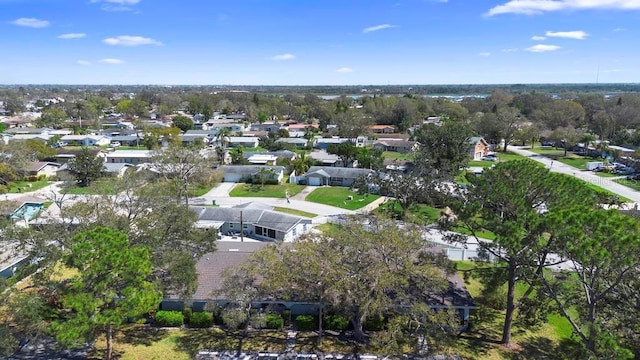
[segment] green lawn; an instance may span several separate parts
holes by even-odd
[[[285,198],[285,192],[288,191],[290,196],[293,196],[301,192],[306,187],[302,185],[288,184],[276,185],[265,185],[263,186],[247,184],[241,184],[233,188],[233,190],[228,194],[232,197],[262,197]]]
[[[109,195],[115,195],[116,192],[115,187],[115,183],[116,179],[111,178],[107,179],[100,179],[93,182],[87,187],[74,186],[67,189],[67,194],[78,195],[100,195],[104,194]]]
[[[605,172],[604,171],[602,172],[596,172],[595,174],[600,177],[610,178],[611,177],[618,177],[623,176],[618,174]]]
[[[615,182],[622,185],[630,188],[637,191],[640,191],[640,181],[636,180],[618,179],[616,180],[612,180]]]
[[[274,207],[273,210],[276,211],[291,214],[293,215],[306,217],[313,218],[319,215],[312,213],[296,209],[289,208],[283,207]]]
[[[351,210],[355,210],[365,206],[379,198],[379,195],[370,194],[360,195],[350,189],[343,187],[321,187],[308,194],[306,198],[307,201],[319,203]],[[348,196],[353,196],[353,200],[347,200]]]
[[[412,160],[413,158],[413,154],[407,153],[403,153],[386,151],[382,153],[382,157],[385,159],[400,160]]]
[[[497,156],[500,161],[505,162],[503,161],[520,160],[527,158],[525,157],[514,153],[508,152],[496,152]]]
[[[429,225],[437,222],[440,216],[441,210],[424,204],[413,204],[407,209],[404,220],[407,222],[422,225]],[[395,218],[401,218],[401,208],[400,204],[393,200],[391,200],[376,209],[374,213],[390,215]]]
[[[140,145],[142,146],[121,146],[114,148],[117,150],[148,150],[146,146]],[[142,138],[141,141],[142,143]]]
[[[533,148],[528,147],[524,149],[533,152],[540,154],[547,155],[551,155],[564,156],[564,149],[559,148],[547,147],[541,148],[543,147],[537,147],[537,146]]]
[[[581,170],[585,170],[586,168],[586,163],[589,162],[594,161],[594,159],[577,155],[569,155],[566,157],[561,157],[556,160],[559,161],[565,164],[576,168]]]
[[[30,182],[24,181],[15,181],[10,183],[9,193],[23,193],[35,191],[47,186],[49,183],[46,179],[41,181]]]
[[[267,149],[259,146],[254,148],[243,147],[243,149],[242,149],[244,153],[257,152],[263,152],[267,151]]]
[[[489,161],[479,160],[477,161],[473,160],[468,162],[468,167],[480,167],[484,168],[489,167],[497,163],[494,161]]]

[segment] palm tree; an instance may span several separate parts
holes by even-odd
[[[226,128],[220,128],[217,133],[215,138],[217,142],[219,142],[222,149],[225,149],[227,144],[229,143],[230,129]]]
[[[301,154],[301,155],[291,162],[291,165],[296,174],[304,174],[314,163],[314,159],[304,154]]]

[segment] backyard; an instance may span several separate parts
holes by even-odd
[[[369,194],[360,195],[348,188],[342,187],[321,187],[308,194],[305,199],[308,201],[333,206],[351,210],[357,210],[369,204],[379,198],[379,195]]]
[[[75,185],[71,186],[66,189],[66,193],[73,195],[100,195],[104,194],[109,195],[116,195],[115,183],[116,179],[110,178],[103,178],[93,181],[88,187],[82,187]]]
[[[40,181],[31,182],[25,181],[15,181],[10,183],[9,193],[20,193],[36,191],[45,187],[50,183],[46,180],[42,180]]]

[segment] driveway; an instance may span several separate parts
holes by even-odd
[[[579,169],[573,167],[551,159],[539,154],[526,150],[525,148],[513,146],[508,146],[508,151],[530,158],[543,164],[552,171],[572,176],[610,191],[620,196],[630,199],[633,204],[629,204],[632,208],[636,203],[640,203],[640,192],[634,190],[618,183],[614,182],[612,178],[606,178],[598,176],[593,172]]]
[[[203,197],[219,198],[224,197],[229,197],[229,193],[237,184],[238,183],[227,182],[223,182],[214,187],[210,191],[203,195]]]

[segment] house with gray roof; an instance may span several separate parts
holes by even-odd
[[[306,183],[311,186],[321,186],[325,185],[334,186],[341,186],[350,187],[359,177],[370,175],[374,173],[374,171],[369,169],[338,167],[311,166],[305,175]]]
[[[373,148],[379,149],[383,151],[403,153],[408,153],[414,151],[418,147],[418,143],[416,141],[412,141],[399,139],[387,139],[383,140],[378,140],[373,143]]]
[[[228,165],[220,167],[223,172],[223,180],[226,182],[252,182],[259,176],[267,176],[267,179],[273,181],[277,181],[277,183],[281,183],[284,176],[285,167],[281,166],[248,165]]]
[[[307,139],[302,137],[292,137],[288,138],[280,138],[275,141],[278,142],[294,145],[296,148],[301,149],[306,148],[310,143],[311,142]]]
[[[113,135],[115,136],[111,136],[111,143],[119,142],[121,145],[126,146],[137,146],[143,144],[143,136],[131,135]]]
[[[198,220],[195,225],[200,228],[216,228],[220,234],[239,237],[241,232],[245,236],[249,238],[266,241],[283,241],[288,242],[292,241],[297,237],[310,230],[312,223],[310,219],[274,211],[258,206],[245,206],[229,208],[213,207],[209,207],[205,206],[201,207],[194,206],[190,209],[198,214]]]

